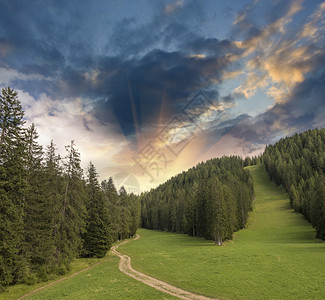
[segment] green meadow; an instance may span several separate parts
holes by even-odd
[[[187,290],[206,295],[223,299],[325,299],[325,243],[314,238],[315,232],[309,223],[301,216],[293,212],[289,205],[288,197],[281,187],[277,187],[269,181],[262,165],[257,165],[249,168],[253,176],[255,188],[256,200],[254,206],[254,212],[250,217],[248,228],[235,234],[235,238],[221,247],[214,246],[214,242],[179,234],[139,229],[141,239],[127,244],[121,247],[120,251],[131,256],[134,268]]]
[[[164,293],[160,292],[129,277],[118,270],[118,266],[119,258],[110,254],[105,258],[98,261],[104,261],[100,264],[75,276],[53,285],[25,298],[27,300],[77,300],[122,299],[155,299],[159,300],[168,299],[178,299]],[[0,300],[11,300],[16,299],[46,284],[45,283],[31,286],[21,284],[8,288],[7,292],[0,294]],[[90,262],[96,261],[92,259],[79,259],[72,263],[72,270],[70,274],[88,266]]]
[[[120,247],[119,251],[129,255],[132,259],[132,265],[137,270],[187,290],[213,297],[224,299],[324,299],[325,291],[325,243],[314,238],[315,232],[308,222],[290,209],[288,197],[281,187],[277,187],[269,181],[262,165],[249,167],[254,179],[256,199],[254,205],[254,211],[251,215],[247,228],[236,233],[233,241],[226,242],[222,247],[215,246],[213,242],[180,234],[139,229],[141,239],[130,242]],[[60,299],[173,299],[169,295],[159,292],[125,275],[118,270],[118,258],[110,254],[102,263],[78,275],[56,284],[26,298],[30,300]],[[39,286],[17,285],[0,295],[0,299],[15,299]],[[72,272],[89,265],[89,260],[78,260],[74,263]]]

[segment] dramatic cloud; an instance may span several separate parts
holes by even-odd
[[[176,0],[170,1],[83,1],[3,1],[0,16],[0,84],[17,89],[24,106],[28,123],[35,122],[44,146],[53,138],[60,149],[74,138],[86,162],[92,159],[103,178],[122,171],[135,174],[145,190],[204,159],[227,154],[245,155],[256,154],[267,144],[296,131],[324,126],[325,46],[325,2],[296,0],[288,1],[246,1],[229,0],[226,4],[213,1]]]
[[[248,99],[255,95],[258,90],[263,90],[273,101],[272,105],[263,113],[252,119],[245,120],[233,129],[231,134],[237,138],[244,137],[246,141],[262,145],[273,142],[279,138],[293,133],[311,128],[324,126],[324,82],[325,59],[324,36],[324,13],[325,7],[324,2],[318,5],[307,19],[308,22],[294,28],[290,27],[291,23],[297,23],[301,16],[297,14],[304,9],[302,0],[284,3],[280,2],[269,11],[270,21],[266,26],[256,27],[253,22],[252,11],[255,5],[249,7],[238,16],[235,22],[236,34],[242,33],[241,31],[249,28],[250,34],[246,35],[246,40],[236,43],[240,48],[245,49],[244,55],[249,58],[245,60],[246,76],[242,84],[233,91],[236,97],[242,96]],[[279,7],[280,3],[285,5]],[[297,20],[293,19],[297,15]]]

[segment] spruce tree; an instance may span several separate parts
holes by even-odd
[[[26,158],[25,167],[27,174],[27,188],[24,197],[26,205],[25,206],[24,230],[25,236],[25,253],[33,272],[45,279],[48,273],[52,272],[54,248],[54,244],[52,235],[53,221],[53,208],[52,204],[47,197],[47,188],[46,183],[44,180],[44,168],[42,164],[43,156],[42,147],[37,143],[38,135],[33,123],[27,130],[25,139],[26,145]]]
[[[130,202],[131,221],[131,223],[129,227],[130,233],[129,231],[130,235],[131,236],[135,235],[138,228],[140,224],[141,206],[139,197],[133,194],[131,194],[130,196],[129,194]]]
[[[215,244],[221,246],[224,238],[226,236],[228,224],[230,221],[227,215],[227,209],[222,185],[215,179],[211,179],[208,186],[209,190],[208,204],[209,226],[209,230],[214,238]]]
[[[54,268],[62,270],[59,272],[64,272],[65,267],[61,267],[64,263],[64,256],[61,250],[61,237],[60,233],[61,221],[61,213],[64,191],[64,182],[63,171],[61,165],[61,157],[56,154],[56,147],[52,139],[50,145],[46,148],[44,169],[43,173],[44,185],[45,192],[44,190],[45,197],[50,208],[52,215],[52,222],[51,237],[53,241],[54,245],[54,254],[53,252],[54,260]]]
[[[120,216],[119,197],[118,193],[114,185],[112,177],[110,177],[108,181],[106,180],[102,181],[101,183],[101,187],[104,194],[105,202],[109,215],[109,219],[111,232],[112,240],[115,240],[114,241],[118,239],[118,229],[120,220],[119,216]]]
[[[90,161],[88,168],[87,185],[86,192],[87,190],[87,206],[86,229],[83,235],[83,256],[90,257],[104,257],[109,249],[111,244],[111,239],[109,219],[107,208],[104,196],[100,188],[98,181],[98,175],[94,166]]]
[[[208,238],[210,237],[210,233],[207,230],[208,223],[207,222],[207,215],[208,209],[207,205],[208,195],[208,184],[207,182],[204,178],[199,184],[196,194],[197,203],[196,207],[197,215],[197,234],[200,236]]]
[[[23,139],[23,119],[24,113],[16,92],[8,87],[3,89],[0,98],[0,197],[0,287],[12,283],[21,282],[28,272],[27,263],[24,256],[23,249],[24,234],[23,232],[24,226],[23,222],[24,214],[24,196],[26,185],[26,173],[24,167],[24,163],[25,145]]]
[[[119,200],[120,211],[119,224],[118,228],[119,238],[121,240],[130,237],[130,226],[132,221],[131,217],[130,206],[129,198],[127,193],[124,187],[122,186],[119,191],[119,195],[120,201]]]
[[[81,250],[82,244],[81,234],[84,232],[84,217],[86,212],[85,205],[85,190],[83,178],[83,171],[80,165],[80,155],[75,147],[74,141],[71,141],[70,145],[66,146],[67,155],[65,157],[63,178],[64,182],[64,191],[59,210],[58,227],[59,236],[58,243],[56,246],[58,255],[63,257],[61,258],[68,266],[68,262],[79,255]]]
[[[312,221],[316,228],[316,237],[325,240],[325,176],[321,176],[317,179],[316,184],[316,196],[313,200],[312,203]]]

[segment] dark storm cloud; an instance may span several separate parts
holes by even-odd
[[[221,82],[221,74],[229,64],[225,56],[230,49],[235,50],[230,42],[199,37],[198,23],[204,18],[202,5],[195,1],[186,1],[177,9],[169,13],[165,12],[166,1],[156,3],[156,16],[148,23],[141,23],[136,17],[124,18],[106,30],[109,20],[104,19],[105,13],[97,9],[96,17],[104,23],[96,22],[94,16],[89,16],[95,9],[86,1],[64,1],[35,1],[26,3],[21,1],[5,1],[0,12],[0,53],[3,57],[0,67],[12,68],[23,74],[41,74],[45,78],[32,81],[14,80],[15,87],[31,93],[36,99],[42,92],[55,99],[74,97],[83,97],[94,100],[93,114],[103,123],[109,123],[112,109],[126,136],[135,134],[136,122],[141,129],[156,123],[162,105],[167,113],[166,120],[179,111],[186,100],[201,89],[205,90],[215,98],[218,93],[210,81]],[[194,54],[206,54],[205,58],[190,57]],[[102,36],[101,42],[95,36]],[[167,50],[157,50],[166,46]]]
[[[44,92],[57,89],[59,80],[66,71],[71,63],[70,54],[79,52],[86,47],[82,46],[77,47],[73,44],[77,40],[76,36],[81,36],[78,24],[83,18],[77,18],[81,13],[76,1],[30,1],[26,2],[11,0],[2,2],[0,13],[0,49],[8,49],[7,51],[1,50],[0,55],[2,54],[0,62],[0,67],[11,69],[15,69],[19,73],[28,75],[33,74],[43,75],[46,78],[32,81],[31,80],[23,81],[18,79],[13,82],[15,88],[20,88],[36,96]],[[87,54],[83,52],[83,57]]]
[[[198,26],[204,18],[202,3],[197,1],[185,1],[176,9],[169,13],[165,11],[165,1],[155,2],[156,16],[146,23],[142,23],[136,16],[123,18],[112,25],[109,19],[105,17],[105,1],[99,1],[100,5],[94,7],[87,1],[41,1],[25,2],[12,0],[4,2],[0,14],[0,67],[12,68],[23,74],[42,74],[44,79],[23,81],[17,79],[14,83],[16,88],[21,88],[36,97],[42,93],[56,99],[74,97],[82,97],[93,100],[93,115],[104,124],[110,124],[113,111],[125,135],[133,136],[137,125],[140,130],[154,126],[157,122],[162,106],[166,114],[161,122],[168,122],[171,116],[178,113],[187,101],[200,90],[205,90],[211,99],[218,99],[217,83],[221,83],[223,71],[232,71],[235,64],[228,59],[228,54],[240,56],[244,49],[238,49],[231,41],[202,37]],[[317,86],[324,78],[320,75],[314,74],[297,87],[289,100],[284,104],[277,104],[274,108],[255,118],[238,119],[229,127],[234,136],[246,138],[261,144],[282,133],[280,129],[269,129],[264,131],[260,128],[276,128],[275,123],[277,122],[289,127],[304,128],[316,123],[317,107],[322,107],[323,100],[321,92]],[[246,40],[259,36],[263,24],[271,23],[287,14],[292,1],[282,1],[274,2],[262,1],[246,7],[238,16],[238,21],[233,30],[235,36],[242,36]],[[324,66],[324,56],[318,55],[315,64]],[[220,99],[224,102],[234,102],[232,95]],[[316,49],[310,46],[308,53]],[[261,14],[256,22],[257,11]],[[263,18],[261,11],[267,12]]]
[[[218,92],[211,89],[211,79],[221,82],[221,74],[228,65],[227,59],[223,59],[223,51],[202,59],[188,56],[181,51],[167,52],[160,50],[154,50],[139,58],[125,59],[117,57],[113,58],[105,58],[99,61],[95,76],[90,79],[74,70],[66,70],[62,77],[65,88],[60,87],[64,95],[76,96],[81,93],[97,100],[94,106],[94,113],[103,123],[109,110],[113,110],[125,134],[130,135],[135,134],[135,115],[140,128],[155,124],[159,116],[160,108],[164,105],[170,115],[176,114],[192,94],[193,96],[199,89],[206,89],[210,98],[214,100]],[[58,93],[59,87],[52,92]]]
[[[214,56],[215,55],[226,54],[230,52],[233,54],[236,52],[235,49],[239,53],[241,50],[235,48],[232,43],[228,40],[219,40],[215,38],[196,38],[198,39],[193,39],[189,41],[186,41],[186,43],[187,44],[183,45],[183,48],[190,52],[205,54],[209,56],[210,55]]]
[[[124,18],[115,24],[111,38],[107,47],[120,55],[124,57],[135,56],[139,56],[158,48],[165,47],[173,49],[177,49],[179,45],[185,41],[199,37],[198,30],[200,26],[200,22],[204,19],[204,15],[201,4],[196,1],[193,0],[189,1],[184,1],[180,8],[170,13],[164,13],[166,5],[166,1],[155,1],[155,16],[149,23],[141,24],[141,19],[137,17]]]
[[[161,106],[169,113],[165,120],[160,120],[167,122],[171,115],[179,113],[181,109],[189,98],[200,90],[206,90],[209,98],[214,99],[219,95],[212,85],[210,80],[221,81],[221,74],[229,64],[223,56],[223,51],[202,59],[185,55],[182,51],[168,52],[160,50],[153,50],[140,59],[121,61],[116,68],[107,66],[101,67],[100,72],[96,78],[96,83],[98,87],[102,87],[103,90],[99,89],[103,94],[97,96],[109,101],[97,101],[95,108],[104,120],[103,112],[113,108],[114,112],[126,135],[132,135],[135,131],[135,125],[134,114],[136,114],[137,121],[140,129],[147,126],[155,126],[159,117]],[[112,70],[112,76],[105,76],[106,70]]]

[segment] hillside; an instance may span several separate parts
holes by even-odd
[[[244,162],[240,157],[233,156],[213,159],[198,165],[170,179],[165,183],[150,191],[141,195],[141,224],[143,228],[182,233],[186,233],[193,236],[198,236],[210,239],[214,239],[216,244],[221,245],[223,240],[227,240],[232,239],[233,232],[245,227],[249,212],[252,208],[253,194],[253,186],[252,179],[248,171],[244,169]]]
[[[266,170],[272,180],[278,185],[282,185],[290,195],[290,203],[296,212],[302,213],[305,217],[316,229],[317,238],[325,239],[325,179],[324,175],[325,171],[325,129],[310,130],[282,139],[273,145],[267,146],[263,155],[263,159]]]
[[[269,180],[262,164],[248,168],[254,180],[256,199],[253,212],[250,216],[247,229],[235,233],[233,241],[225,243],[223,247],[215,247],[212,241],[186,235],[173,233],[140,229],[141,238],[120,247],[120,251],[132,257],[132,264],[135,269],[188,291],[222,299],[322,299],[325,292],[325,268],[321,265],[325,258],[325,243],[315,239],[315,231],[309,223],[300,215],[296,213],[290,208],[288,196],[281,187],[277,187]],[[25,299],[56,299],[61,296],[67,299],[86,299],[91,295],[92,299],[105,299],[109,296],[117,296],[121,299],[128,299],[134,296],[143,299],[166,299],[170,297],[157,292],[153,289],[135,281],[118,272],[116,258],[109,257],[107,261],[91,270],[68,279]]]
[[[140,230],[141,239],[122,247],[121,251],[131,256],[134,268],[187,290],[222,299],[322,299],[325,292],[324,282],[325,278],[325,269],[321,264],[325,259],[325,243],[315,239],[315,231],[310,224],[290,208],[288,196],[281,187],[277,187],[269,181],[262,165],[248,167],[254,179],[256,198],[254,206],[254,212],[250,219],[248,228],[235,233],[234,242],[229,242],[223,247],[215,247],[213,242],[178,234],[145,230]]]

